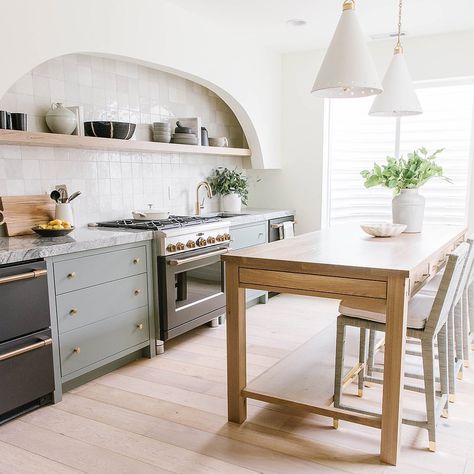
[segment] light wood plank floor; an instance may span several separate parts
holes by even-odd
[[[426,474],[431,473],[474,474],[474,371],[469,368],[459,388],[458,400],[451,408],[449,420],[442,420],[439,429],[439,452],[428,453],[426,431],[404,425],[401,462],[396,468],[380,464],[378,458],[379,434],[377,430],[345,423],[336,432],[330,419],[297,412],[250,400],[248,421],[242,426],[227,423],[225,392],[225,327],[214,328],[202,327],[170,342],[164,354],[151,360],[142,359],[66,394],[62,403],[41,409],[0,427],[0,473],[67,473],[72,472],[105,473],[248,473],[253,472],[291,474],[302,473],[381,473]],[[249,376],[257,375],[333,322],[336,315],[337,302],[304,297],[280,295],[265,305],[259,305],[248,310],[248,354]],[[364,401],[352,397],[350,386],[347,397],[351,403],[379,403],[380,387],[367,388]],[[423,395],[416,394],[418,407],[423,407]]]

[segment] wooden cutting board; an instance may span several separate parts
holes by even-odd
[[[33,234],[32,227],[46,223],[54,218],[55,210],[55,204],[48,195],[31,195],[29,196],[4,196],[0,197],[0,223],[4,222],[7,236],[13,236]]]

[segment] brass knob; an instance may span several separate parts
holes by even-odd
[[[134,258],[133,261],[134,264],[138,264],[140,262],[140,258],[136,257],[138,258]]]
[[[216,236],[216,240],[217,242],[221,242],[224,241],[224,237],[220,234]]]
[[[216,238],[212,236],[211,236],[207,238],[207,243],[210,244],[214,244],[216,242]]]
[[[185,245],[183,243],[179,242],[176,245],[176,249],[179,251],[181,251],[185,249]]]
[[[76,277],[76,273],[74,272],[70,272],[67,276],[68,279],[72,279]]]
[[[80,354],[81,350],[81,348],[79,347],[75,347],[73,350],[74,353],[79,354]]]
[[[144,326],[141,322],[140,324],[137,324],[137,328],[140,330],[143,330]]]
[[[135,289],[134,292],[135,295],[139,295],[140,294],[142,290],[140,289]]]
[[[196,243],[198,247],[203,247],[207,245],[207,243],[205,239],[201,237],[197,239]]]
[[[196,245],[194,241],[193,240],[189,240],[186,245],[189,248],[195,248]]]
[[[175,252],[176,250],[176,245],[172,244],[169,244],[166,248],[167,251],[170,252]]]
[[[224,240],[230,240],[231,238],[230,234],[226,233],[225,233],[223,237],[224,237]]]
[[[76,308],[72,308],[69,312],[70,315],[73,316],[77,315],[78,311],[78,309]]]

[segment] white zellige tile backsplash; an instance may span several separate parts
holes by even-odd
[[[156,209],[165,208],[174,213],[193,213],[196,184],[210,175],[214,167],[242,168],[242,160],[236,157],[178,154],[132,153],[40,147],[0,146],[0,195],[44,194],[48,192],[57,184],[67,184],[70,193],[80,189],[84,194],[74,201],[76,226],[99,220],[129,217],[132,209],[143,209],[151,202]],[[17,81],[0,101],[0,110],[28,113],[29,131],[48,131],[43,118],[52,102],[63,102],[66,106],[83,105],[85,120],[116,120],[147,124],[178,116],[200,116],[211,136],[228,136],[231,146],[244,146],[243,132],[234,115],[225,103],[211,91],[197,84],[174,75],[126,62],[85,55],[68,55],[45,62]],[[208,209],[215,209],[218,203],[210,201]]]

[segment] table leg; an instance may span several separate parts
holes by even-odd
[[[247,403],[246,398],[242,396],[242,391],[245,387],[247,382],[246,371],[246,322],[245,289],[239,287],[239,269],[238,265],[230,263],[226,263],[226,294],[227,316],[226,322],[227,340],[227,368],[228,412],[228,420],[237,423],[242,423],[246,420],[247,414]]]
[[[389,464],[396,465],[399,453],[400,443],[402,411],[402,393],[404,382],[404,359],[406,335],[408,294],[408,280],[399,276],[389,276],[387,291],[387,316],[384,361],[384,369],[382,415],[381,444],[381,460]]]

